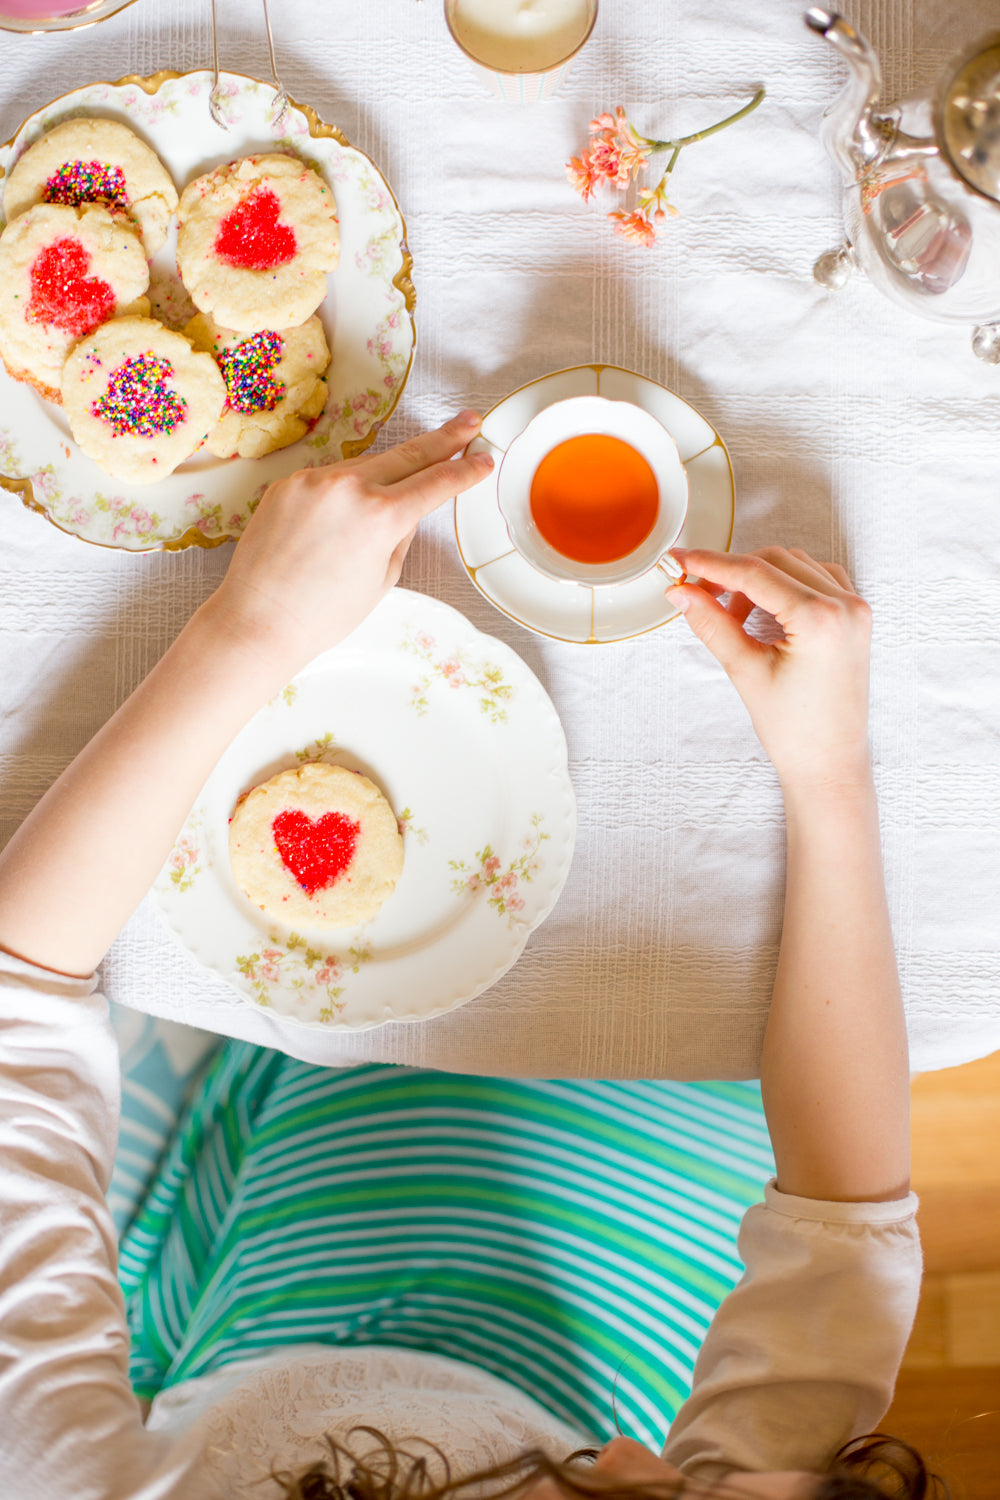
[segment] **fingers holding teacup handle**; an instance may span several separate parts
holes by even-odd
[[[665,553],[657,561],[655,566],[669,581],[669,586],[675,586],[683,583],[687,580],[687,575],[679,563],[669,553]]]

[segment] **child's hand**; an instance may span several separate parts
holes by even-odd
[[[425,433],[383,453],[293,474],[268,488],[236,548],[225,579],[207,606],[216,628],[240,639],[289,678],[306,662],[348,635],[396,582],[418,522],[439,505],[482,479],[493,463],[486,455],[454,459],[479,430],[479,416],[465,411],[435,431]]]
[[[839,565],[818,563],[802,550],[770,547],[750,555],[733,555],[700,550],[671,549],[685,571],[702,578],[702,585],[685,584],[669,589],[669,596],[684,612],[689,625],[725,669],[748,709],[756,731],[785,788],[855,784],[869,776],[867,736],[870,610]],[[775,616],[786,638],[770,646],[747,636],[742,625],[755,605]],[[727,590],[731,596],[727,609],[714,596]]]

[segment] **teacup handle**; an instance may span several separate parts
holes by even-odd
[[[671,587],[686,582],[687,575],[676,560],[666,553],[657,560],[655,565],[670,581]]]

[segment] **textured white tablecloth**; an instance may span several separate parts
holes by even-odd
[[[812,282],[812,259],[838,240],[840,188],[816,141],[819,118],[843,75],[828,49],[802,27],[799,0],[602,0],[596,33],[557,98],[528,108],[494,103],[447,37],[440,0],[285,0],[274,8],[281,71],[289,89],[374,157],[395,189],[408,224],[418,296],[416,366],[387,437],[398,440],[467,403],[483,407],[547,370],[599,359],[660,379],[701,408],[726,437],[736,470],[738,548],[780,541],[847,564],[875,611],[872,735],[881,803],[889,894],[917,1069],[954,1064],[1000,1047],[1000,483],[1000,373],[972,359],[967,329],[917,321],[858,280],[834,296]],[[421,529],[403,582],[447,601],[518,650],[547,686],[566,726],[581,821],[566,893],[514,969],[486,995],[447,1018],[344,1038],[284,1029],[182,953],[147,902],[104,964],[109,994],[140,1009],[274,1045],[321,1062],[379,1059],[490,1073],[744,1077],[756,1071],[780,929],[784,834],[777,784],[728,681],[681,623],[617,648],[568,647],[523,632],[476,594],[457,557],[448,514]],[[3,837],[143,675],[225,570],[228,549],[135,557],[74,542],[0,493]],[[655,252],[624,246],[564,182],[563,162],[585,142],[589,117],[620,102],[651,133],[692,130],[740,103],[761,80],[770,93],[755,117],[683,155],[673,194],[683,213]],[[210,62],[209,0],[141,0],[114,20],[73,36],[0,40],[3,138],[45,101],[87,81]],[[848,10],[881,51],[891,98],[938,70],[951,44],[996,24],[996,6],[983,0],[851,0]],[[264,77],[267,51],[254,4],[220,4],[223,65]]]

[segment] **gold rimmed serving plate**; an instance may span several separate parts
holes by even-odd
[[[78,89],[36,111],[0,150],[0,173],[6,173],[27,146],[56,124],[80,114],[123,120],[156,150],[179,186],[222,162],[260,151],[286,151],[299,155],[329,181],[337,200],[341,231],[341,259],[319,312],[333,356],[328,376],[330,391],[324,412],[303,440],[264,458],[219,460],[203,451],[154,486],[114,481],[76,448],[61,410],[0,370],[0,485],[63,531],[97,545],[138,552],[214,545],[237,538],[268,484],[296,470],[354,456],[369,446],[396,406],[409,375],[415,344],[415,299],[405,225],[393,193],[371,160],[310,108],[291,101],[276,127],[272,122],[275,87],[251,77],[222,72],[217,96],[219,123],[208,112],[214,72],[165,70],[148,77],[135,75]],[[150,297],[154,315],[171,327],[183,327],[194,311],[177,276],[174,233],[151,263]]]

